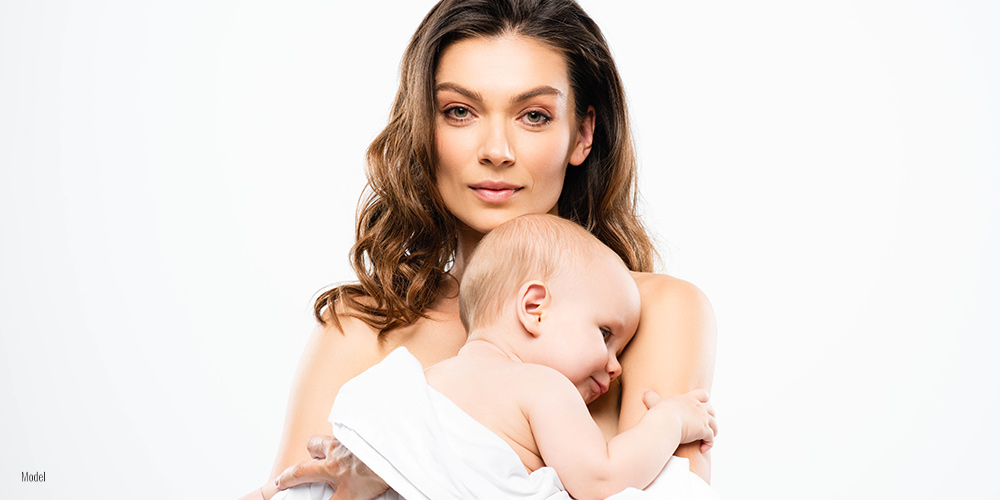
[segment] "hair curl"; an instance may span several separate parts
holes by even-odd
[[[399,86],[387,125],[367,150],[367,194],[359,205],[351,261],[359,282],[336,286],[321,294],[314,303],[314,316],[325,325],[324,310],[339,328],[340,324],[333,308],[341,300],[346,313],[358,318],[379,332],[380,341],[388,331],[414,322],[437,299],[457,249],[457,222],[444,205],[434,184],[434,79],[439,57],[446,47],[462,39],[510,34],[536,39],[559,50],[566,58],[577,118],[582,119],[591,105],[597,114],[591,151],[581,165],[568,168],[558,204],[558,214],[583,226],[622,258],[631,271],[652,271],[656,252],[637,213],[636,161],[630,130],[623,85],[609,48],[597,24],[572,0],[442,0],[428,13],[412,37],[402,59]]]

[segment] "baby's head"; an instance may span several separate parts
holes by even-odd
[[[465,271],[460,288],[461,319],[471,337],[476,337],[481,332],[502,332],[523,361],[546,365],[564,374],[575,384],[588,404],[606,391],[610,382],[622,372],[617,357],[636,331],[639,318],[639,293],[634,281],[621,259],[594,236],[573,222],[552,215],[527,215],[511,220],[488,233],[478,245]]]

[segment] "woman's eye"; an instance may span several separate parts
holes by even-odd
[[[470,118],[471,114],[470,109],[459,106],[458,106],[447,109],[444,113],[455,119],[462,120]]]
[[[612,332],[608,329],[604,328],[599,329],[601,330],[604,340],[606,341],[612,336]]]
[[[530,111],[524,115],[524,119],[531,125],[541,125],[547,123],[552,119],[550,117],[539,111]]]

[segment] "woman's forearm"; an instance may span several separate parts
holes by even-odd
[[[605,497],[618,492],[628,487],[644,488],[654,480],[678,446],[681,439],[681,430],[679,420],[668,414],[657,415],[650,411],[634,428],[620,434],[608,442],[608,451],[612,481],[609,482]]]
[[[270,500],[278,491],[278,490],[275,484],[271,482],[267,482],[261,489],[261,495],[263,500]]]
[[[688,459],[691,472],[702,478],[705,482],[710,484],[711,472],[711,468],[710,451],[703,453],[700,452],[700,442],[683,444],[678,447],[674,455]]]
[[[265,497],[263,493],[263,488],[259,488],[239,498],[238,500],[265,500],[270,498],[270,496]],[[273,497],[273,491],[271,495]]]
[[[621,358],[623,369],[621,411],[619,422],[619,432],[625,431],[637,423],[646,410],[640,399],[644,390],[652,389],[664,398],[699,388],[710,391],[714,372],[717,333],[714,312],[709,301],[699,289],[690,283],[664,275],[634,273],[642,300],[642,313],[639,330]],[[710,454],[700,453],[700,442],[681,444],[673,454],[689,459],[690,470],[708,482],[711,476]]]

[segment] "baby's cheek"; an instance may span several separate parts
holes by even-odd
[[[602,371],[606,368],[609,361],[609,347],[602,339],[598,342],[594,342],[592,349],[593,363],[591,367],[591,372]]]

